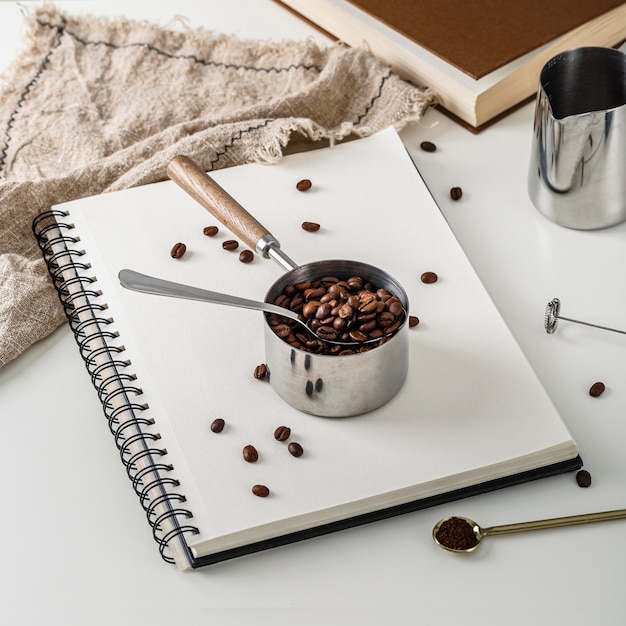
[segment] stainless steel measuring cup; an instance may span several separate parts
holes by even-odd
[[[553,57],[542,69],[536,102],[533,139],[528,177],[528,192],[536,208],[549,219],[562,226],[578,229],[594,229],[607,227],[626,221],[626,55],[619,50],[597,47],[583,47],[566,51]]]
[[[265,318],[264,323],[265,359],[272,387],[280,397],[292,406],[304,412],[319,416],[342,417],[361,414],[378,408],[393,398],[404,384],[408,369],[408,296],[400,283],[386,272],[370,264],[348,260],[329,260],[317,261],[299,266],[282,251],[275,237],[196,164],[185,156],[179,155],[169,163],[167,170],[170,177],[232,232],[258,253],[274,260],[287,272],[271,285],[265,297],[265,302],[273,302],[287,285],[317,280],[327,276],[336,276],[342,279],[359,276],[398,297],[405,310],[404,322],[395,334],[381,345],[365,352],[343,355],[314,354],[293,347],[275,334]]]

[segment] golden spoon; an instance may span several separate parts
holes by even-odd
[[[468,518],[460,516],[453,516],[442,519],[433,527],[433,538],[436,544],[442,548],[453,552],[462,553],[471,552],[477,549],[484,537],[519,532],[559,527],[626,518],[626,509],[620,509],[611,511],[586,514],[503,525],[482,528],[474,521]]]

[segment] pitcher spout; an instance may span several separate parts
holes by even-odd
[[[586,47],[567,51],[551,59],[542,70],[536,101],[533,142],[528,177],[528,188],[531,199],[540,212],[556,223],[573,228],[592,229],[610,226],[626,220],[626,178],[623,174],[626,157],[626,56],[623,52],[607,48]]]

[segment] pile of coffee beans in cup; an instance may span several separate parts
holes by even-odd
[[[273,303],[298,313],[301,320],[306,322],[316,337],[309,334],[296,323],[274,314],[267,314],[267,321],[274,333],[295,348],[318,354],[343,355],[366,351],[384,343],[400,328],[405,320],[406,313],[400,299],[383,288],[377,288],[360,276],[351,276],[344,280],[334,276],[327,276],[317,280],[287,285]],[[335,345],[328,342],[343,342]]]

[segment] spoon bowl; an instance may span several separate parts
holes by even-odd
[[[582,524],[596,522],[622,519],[626,518],[626,509],[615,510],[525,522],[494,526],[483,528],[470,518],[459,516],[453,516],[442,519],[433,528],[433,538],[436,544],[446,550],[458,553],[467,553],[475,551],[486,536],[512,533]]]
[[[469,518],[460,516],[452,516],[441,519],[433,528],[433,539],[438,546],[449,551],[459,553],[467,553],[475,551],[479,546],[485,535],[483,530],[476,522]]]

